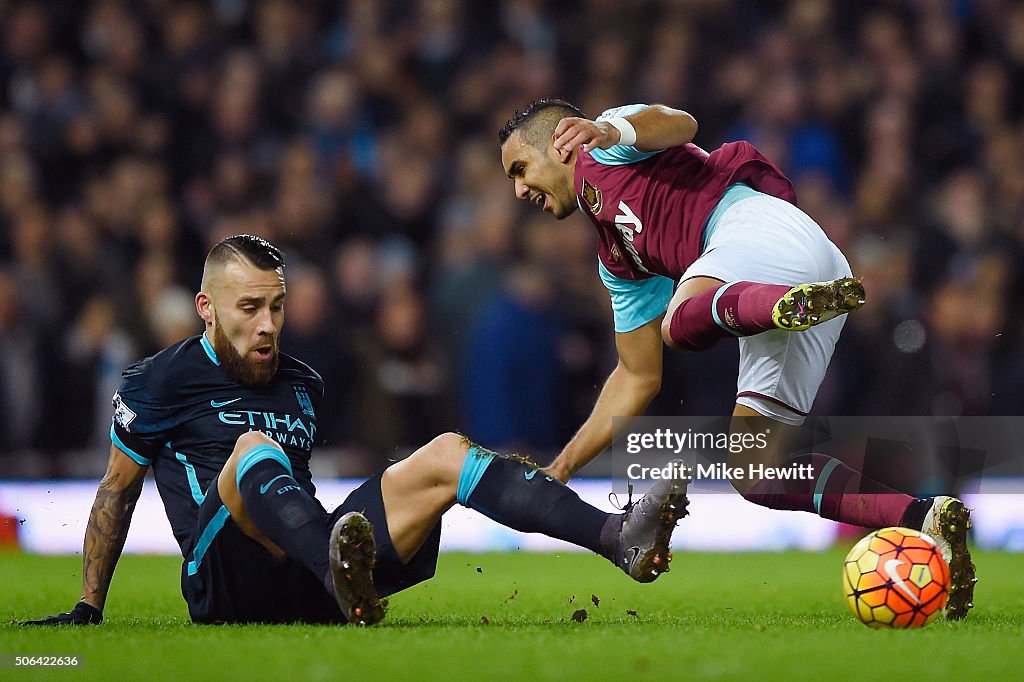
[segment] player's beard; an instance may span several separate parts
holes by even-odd
[[[276,343],[272,342],[273,354],[270,362],[262,362],[240,355],[218,324],[214,330],[213,346],[222,370],[234,381],[248,387],[268,384],[275,374],[278,367],[279,355]]]

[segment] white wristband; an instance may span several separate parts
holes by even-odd
[[[606,122],[617,129],[620,133],[620,139],[618,144],[630,146],[635,145],[637,139],[637,135],[634,127],[626,118],[621,117],[608,118]]]

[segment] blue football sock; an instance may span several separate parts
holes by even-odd
[[[459,483],[458,502],[506,526],[522,532],[537,532],[581,546],[603,555],[607,553],[601,542],[601,532],[605,525],[618,515],[608,514],[586,503],[571,489],[534,467],[473,445],[467,455]]]
[[[321,505],[300,487],[291,474],[290,466],[284,453],[271,445],[256,447],[245,454],[239,462],[236,479],[247,514],[259,529],[291,558],[303,564],[322,581],[326,589],[333,594],[333,583],[330,572],[329,553],[330,530],[326,527],[326,515]]]

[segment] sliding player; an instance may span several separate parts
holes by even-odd
[[[544,533],[599,552],[639,582],[650,582],[669,569],[668,542],[676,520],[685,514],[684,484],[666,482],[621,514],[607,514],[587,504],[561,482],[520,461],[500,456],[453,434],[443,434],[359,487],[330,515],[316,497],[308,464],[317,435],[318,407],[323,387],[319,376],[302,362],[277,352],[286,303],[282,252],[261,238],[241,234],[216,244],[207,258],[196,307],[207,328],[203,335],[187,339],[129,367],[116,394],[108,469],[98,489],[84,539],[82,600],[70,611],[31,624],[98,624],[147,469],[151,468],[184,559],[181,588],[195,622],[346,622],[372,625],[385,615],[379,598],[430,578],[435,572],[443,513],[457,502],[519,531]]]

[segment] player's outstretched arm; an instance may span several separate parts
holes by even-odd
[[[582,144],[587,152],[596,149],[606,149],[617,144],[628,144],[641,151],[655,151],[688,143],[694,139],[698,126],[696,120],[687,112],[662,105],[650,105],[637,112],[623,117],[625,125],[620,122],[616,124],[614,119],[595,121],[575,117],[562,119],[556,126],[554,133],[554,149],[567,155]],[[636,139],[624,139],[623,128],[627,131],[628,136]]]
[[[102,613],[112,576],[126,539],[132,514],[141,492],[147,467],[138,464],[116,446],[112,444],[106,473],[99,485],[91,511],[85,535],[83,553],[83,591],[81,600],[71,611],[29,622],[25,625],[80,625],[97,624],[102,621]]]
[[[633,331],[616,334],[616,345],[619,357],[618,363],[603,387],[590,416],[559,455],[544,471],[566,483],[573,474],[609,446],[614,436],[612,417],[637,417],[647,407],[660,390],[662,374],[662,342],[660,328],[662,317],[657,318]],[[625,423],[615,424],[621,429]]]

